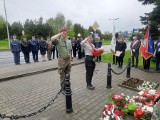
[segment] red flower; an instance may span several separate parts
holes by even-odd
[[[121,117],[125,116],[125,113],[121,110],[116,109],[114,112],[114,114],[118,115],[119,116],[123,116]]]
[[[143,113],[142,109],[138,109],[134,111],[134,117],[137,118],[141,117],[143,114]]]
[[[117,106],[121,106],[121,102],[116,102],[116,104]]]

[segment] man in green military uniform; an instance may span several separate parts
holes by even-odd
[[[71,52],[70,54],[71,50],[71,45],[69,39],[68,41],[67,33],[67,29],[64,28],[59,31],[61,32],[51,37],[51,41],[52,41],[54,45],[56,45],[58,52],[58,71],[60,75],[60,83],[63,90],[64,93],[65,88],[64,84],[65,80],[65,76],[66,74],[70,74],[71,68],[70,56]]]

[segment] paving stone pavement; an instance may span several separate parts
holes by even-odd
[[[105,104],[107,104],[109,94],[114,93],[123,93],[131,96],[137,94],[137,92],[118,86],[118,83],[122,82],[122,81],[128,79],[124,76],[126,76],[126,71],[120,75],[116,75],[112,73],[112,85],[113,89],[106,89],[107,81],[107,63],[100,63],[96,63],[96,71],[93,77],[93,84],[96,88],[92,91],[86,88],[85,75],[85,67],[83,63],[78,65],[72,66],[71,75],[71,79],[72,99],[73,113],[67,115],[66,111],[65,96],[61,94],[55,101],[52,106],[50,106],[43,112],[29,118],[23,119],[19,120],[98,120],[101,116],[102,111]],[[50,100],[59,92],[60,88],[60,84],[58,70],[53,70],[55,71],[50,71],[42,73],[29,76],[22,77],[7,81],[0,82],[0,113],[10,115],[22,115],[27,114],[38,111],[38,110],[47,105]],[[131,72],[131,77],[135,77],[141,79],[158,83],[160,82],[160,73],[148,73],[132,67]],[[43,66],[51,66],[52,63],[48,62],[47,65],[42,64],[38,63],[32,65],[34,71],[36,69],[40,69]],[[119,72],[123,69],[118,69],[116,65],[112,65],[112,67],[115,71]],[[22,66],[16,66],[16,69],[10,71],[15,72],[20,69],[23,71],[23,68],[18,68]],[[32,69],[30,67],[29,71],[30,73]],[[8,119],[2,119],[5,120],[10,120]]]

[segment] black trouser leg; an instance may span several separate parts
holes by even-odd
[[[115,64],[115,57],[117,56],[113,55],[113,64]]]
[[[92,61],[93,57],[92,59],[92,55],[91,57],[86,57],[85,61],[86,73],[86,81],[87,85],[91,85],[92,84],[92,80],[93,74],[95,67],[95,62]]]

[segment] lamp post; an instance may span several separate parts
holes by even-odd
[[[120,18],[116,18],[112,19],[108,19],[113,21],[113,28],[112,39],[116,38],[115,37],[115,28],[114,21],[119,19]]]
[[[7,33],[8,39],[9,49],[10,47],[10,41],[9,43],[10,38],[9,35],[10,37],[9,32],[8,26],[7,15],[5,3],[5,0],[4,1],[4,7],[5,13],[6,23]]]
[[[112,52],[113,53],[114,53],[116,52],[115,49],[116,44],[115,35],[115,28],[114,21],[119,19],[120,18],[117,18],[113,19],[108,19],[113,21],[113,30],[111,44],[111,48],[110,48]],[[115,55],[113,54],[113,59],[113,64],[116,64],[116,60],[117,62]]]

